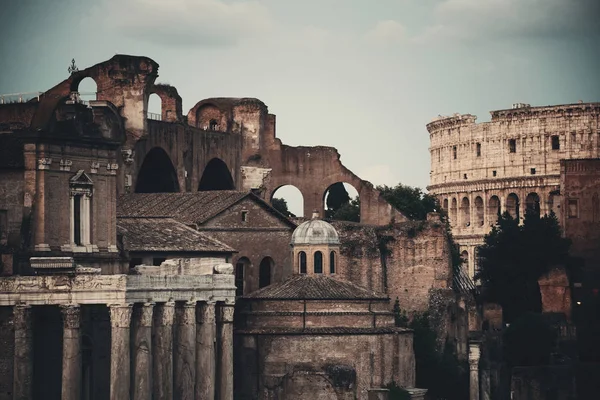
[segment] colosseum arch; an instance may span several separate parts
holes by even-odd
[[[534,192],[528,194],[525,201],[526,207],[526,212],[532,212],[538,215],[539,217],[540,213],[540,198],[538,194]]]
[[[456,228],[458,209],[457,202],[456,198],[452,198],[451,202],[450,213],[450,217],[451,225]]]
[[[484,209],[484,204],[483,199],[479,196],[477,196],[474,201],[475,211],[474,222],[475,226],[479,227],[484,225],[485,214]]]
[[[464,197],[461,201],[461,205],[460,209],[461,215],[461,222],[460,222],[462,226],[467,227],[471,225],[471,217],[470,202],[468,197]]]
[[[492,196],[491,196],[488,202],[487,213],[489,223],[490,221],[490,226],[491,226],[495,225],[498,219],[498,217],[501,211],[501,205],[499,197],[495,195],[494,195]]]
[[[218,158],[213,158],[208,163],[205,168],[199,183],[198,191],[227,190],[234,190],[235,188],[234,182],[231,174],[225,162]]]
[[[520,205],[519,204],[519,200],[518,196],[514,193],[510,193],[507,197],[506,202],[506,210],[510,215],[513,219],[519,219],[520,215],[519,210]]]
[[[171,160],[165,150],[159,147],[153,147],[146,155],[139,171],[137,178],[135,189],[135,193],[153,193],[180,192],[176,171]]]

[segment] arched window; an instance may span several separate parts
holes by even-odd
[[[469,257],[469,255],[467,251],[465,250],[461,252],[461,258],[463,262],[463,271],[468,272],[466,273],[470,274]]]
[[[335,257],[336,259],[336,253],[333,251],[331,251],[330,254],[330,274],[334,274],[336,272],[336,268],[335,261],[336,263]]]
[[[303,251],[302,250],[299,254],[299,263],[300,273],[305,274],[307,273],[307,257],[305,252]]]
[[[237,260],[235,271],[235,276],[236,296],[243,296],[244,292],[244,286],[245,272],[250,265],[249,258],[243,257]]]
[[[259,288],[262,288],[271,284],[271,275],[272,271],[273,261],[270,257],[265,257],[261,262],[259,268]]]
[[[317,250],[314,255],[314,273],[317,273],[322,274],[323,272],[323,256],[321,252]]]
[[[458,207],[457,206],[457,202],[456,198],[452,198],[451,202],[450,213],[449,212],[450,217],[451,225],[455,227],[456,226],[457,218]]]

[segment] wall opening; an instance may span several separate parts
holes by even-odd
[[[271,257],[265,257],[261,262],[259,268],[259,288],[265,287],[271,284],[271,276],[273,268],[274,263]]]
[[[250,266],[250,260],[246,257],[240,257],[236,263],[235,276],[236,296],[244,296],[244,287],[246,272]]]
[[[336,255],[335,251],[331,251],[330,254],[330,274],[335,274],[336,272]]]
[[[304,200],[301,191],[296,187],[292,185],[284,185],[276,189],[271,196],[271,205],[280,212],[286,216],[292,218],[304,216]]]
[[[527,195],[526,200],[526,212],[533,213],[537,215],[538,216],[540,216],[540,199],[538,194],[536,193],[531,193]]]
[[[463,270],[470,276],[469,254],[466,250],[465,250],[464,249],[461,253],[462,265]]]
[[[509,143],[509,152],[512,153],[516,153],[516,140],[514,139],[510,139],[508,143]]]
[[[329,186],[323,195],[324,208],[325,212],[325,218],[333,220],[349,221],[354,222],[360,222],[360,200],[358,192],[351,184],[343,182],[338,182]]]
[[[307,272],[307,256],[305,252],[304,251],[300,251],[298,257],[299,255],[299,272],[302,274],[306,274]]]
[[[464,196],[461,202],[461,222],[462,226],[469,227],[471,224],[471,219],[470,202],[468,198]]]
[[[519,219],[519,200],[518,196],[514,193],[512,193],[507,196],[506,205],[506,210],[510,215],[513,219]]]
[[[488,221],[490,222],[490,226],[494,226],[497,222],[500,215],[501,208],[500,207],[500,200],[498,196],[494,195],[490,197],[488,204]]]
[[[33,316],[33,353],[33,398],[37,400],[50,399],[61,399],[63,328],[61,311],[58,306],[41,306],[32,308]]]
[[[314,254],[314,273],[317,274],[322,274],[323,272],[323,255],[321,251],[316,251]]]
[[[552,150],[559,150],[560,148],[560,137],[557,135],[553,135],[551,138],[551,142]]]
[[[481,143],[476,143],[476,156],[479,157],[481,156]]]
[[[162,148],[156,147],[151,149],[145,157],[139,172],[135,190],[136,193],[156,193],[179,192],[179,185],[175,169],[167,153]]]
[[[77,88],[78,94],[79,92],[79,97],[83,102],[88,103],[91,101],[97,100],[97,84],[94,79],[90,77],[87,77],[81,80]]]
[[[456,198],[452,198],[451,202],[450,213],[450,218],[451,224],[452,226],[456,227],[458,211],[457,201]]]
[[[160,97],[157,93],[153,93],[148,97],[147,117],[148,119],[157,120],[162,120],[162,101]]]
[[[474,203],[475,207],[475,215],[476,221],[475,219],[476,226],[483,226],[484,224],[484,206],[483,199],[479,196],[478,195],[475,199]]]
[[[227,190],[236,190],[232,176],[226,163],[217,158],[212,158],[206,166],[199,184],[198,191]]]

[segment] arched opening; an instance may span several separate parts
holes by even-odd
[[[286,216],[292,218],[304,216],[304,202],[302,193],[298,188],[292,185],[284,185],[276,189],[271,196],[271,205],[280,212]]]
[[[448,211],[449,202],[447,198],[443,200],[443,208],[448,214],[449,210]]]
[[[549,193],[548,200],[548,210],[557,214],[558,203],[556,200],[559,193],[559,191],[552,191]]]
[[[213,158],[206,166],[199,184],[198,191],[227,190],[234,190],[235,187],[232,176],[225,162],[217,158]]]
[[[318,274],[322,274],[323,272],[323,255],[321,251],[316,251],[314,254],[314,273]]]
[[[330,274],[335,274],[336,272],[336,255],[335,251],[331,251],[330,254]]]
[[[538,216],[540,215],[540,199],[538,194],[534,192],[527,195],[526,200],[526,212],[531,213],[533,213]]]
[[[154,193],[179,192],[179,185],[175,169],[167,153],[161,147],[155,147],[149,151],[145,157],[139,172],[135,190],[136,193]]]
[[[519,219],[519,200],[518,196],[514,193],[512,193],[507,196],[506,205],[506,210],[510,215],[513,219]]]
[[[475,209],[476,226],[483,226],[484,224],[484,208],[483,199],[479,196],[477,196],[474,201]]]
[[[250,266],[250,260],[246,257],[240,257],[236,263],[235,276],[236,296],[244,296],[244,288],[245,276],[246,272]]]
[[[259,288],[265,287],[271,284],[271,276],[274,263],[271,257],[265,257],[261,262],[259,268]]]
[[[307,257],[305,252],[304,251],[300,251],[302,252],[299,252],[299,272],[302,274],[306,274],[307,272]]]
[[[148,97],[147,117],[148,119],[157,120],[162,120],[162,101],[160,97],[157,93],[153,93]]]
[[[209,130],[215,131],[218,130],[218,121],[215,119],[211,119],[209,122]]]
[[[452,198],[451,202],[450,213],[450,217],[451,225],[455,227],[456,227],[458,210],[457,202],[456,198]]]
[[[461,222],[462,226],[469,227],[471,224],[471,220],[470,203],[469,199],[467,197],[463,197],[462,201],[461,202]]]
[[[323,195],[325,218],[335,220],[356,222],[360,222],[360,201],[358,191],[351,184],[343,182],[338,182],[329,186]]]
[[[77,91],[79,95],[80,100],[86,103],[92,101],[97,100],[97,84],[94,79],[90,77],[87,77],[80,81],[77,87]]]
[[[494,195],[492,196],[491,196],[488,202],[488,221],[490,222],[490,226],[492,226],[496,224],[498,220],[498,218],[500,214],[500,200],[498,196]]]
[[[196,115],[196,123],[198,128],[205,130],[225,130],[225,121],[221,112],[217,107],[211,104],[206,104],[197,109]]]
[[[461,253],[461,258],[462,262],[463,270],[469,274],[470,274],[469,257],[469,253],[465,250],[464,249]]]

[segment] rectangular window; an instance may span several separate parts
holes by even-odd
[[[242,222],[247,222],[247,217],[248,211],[243,211],[242,210],[241,215]]]
[[[80,246],[82,245],[81,216],[82,195],[75,195],[73,198],[73,215],[74,241],[75,245]]]
[[[453,159],[457,159],[457,147],[455,146],[453,146]]]
[[[558,135],[555,135],[551,137],[551,140],[552,150],[559,150],[560,148],[560,140]]]
[[[568,202],[568,218],[578,218],[578,200],[576,199],[569,199]]]
[[[536,174],[536,170],[535,168],[531,168],[530,171],[531,174],[534,175]]]
[[[464,179],[467,179],[467,174],[465,174],[463,175]]]
[[[514,139],[510,139],[509,142],[509,152],[512,153],[516,153],[516,140]]]
[[[497,171],[495,170],[492,171],[493,177],[496,177],[497,175]]]
[[[479,157],[481,156],[481,145],[482,144],[478,143],[476,145],[476,156]]]

